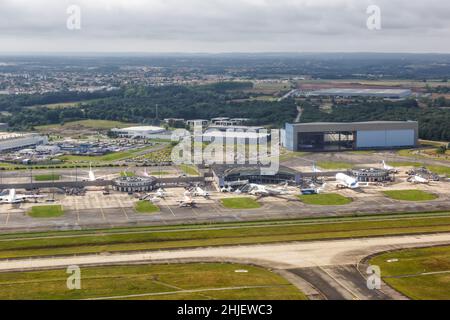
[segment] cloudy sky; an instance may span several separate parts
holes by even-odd
[[[21,52],[210,52],[309,52],[329,51],[396,52],[450,52],[450,0],[444,0],[94,0],[0,0],[0,51]],[[71,5],[78,5],[81,10],[81,30],[71,30],[67,28],[67,8]],[[381,10],[381,30],[368,30],[366,23],[369,16],[366,11],[369,5],[377,5]]]

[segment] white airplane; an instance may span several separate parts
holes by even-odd
[[[161,202],[161,198],[156,196],[154,196],[148,200],[153,203],[157,203]]]
[[[152,176],[148,173],[147,168],[145,168],[143,173],[142,173],[144,177],[149,177]]]
[[[112,175],[107,175],[99,177],[96,176],[94,171],[92,169],[92,164],[90,164],[89,169],[89,171],[87,171],[87,178],[86,178],[82,181],[88,181],[92,182],[95,181],[104,180],[111,176]],[[75,178],[79,179],[81,177],[77,176],[78,177],[72,176],[67,176],[71,178]]]
[[[429,180],[418,175],[414,175],[414,176],[409,177],[407,181],[414,184],[429,184],[430,182]]]
[[[193,195],[196,197],[203,197],[207,198],[210,197],[210,193],[197,186],[194,190]]]
[[[220,191],[223,193],[229,193],[233,192],[233,188],[230,186],[224,186],[226,187],[222,187]]]
[[[167,196],[167,192],[164,189],[160,188],[159,188],[155,194],[155,197],[161,198],[165,198]]]
[[[252,195],[259,196],[271,196],[284,195],[288,194],[286,187],[280,188],[271,188],[263,185],[255,184],[250,184],[248,193]]]
[[[324,191],[327,184],[325,183],[320,187],[316,187],[313,183],[310,187],[310,188],[301,189],[301,193],[304,195],[309,195],[320,194]]]
[[[187,207],[191,207],[191,208],[195,206],[195,203],[193,199],[189,196],[186,196],[182,199],[184,200],[179,201],[179,206],[180,208]]]
[[[17,195],[15,189],[10,189],[8,194],[0,196],[0,203],[5,203],[12,204],[21,203],[27,200],[28,199],[36,199],[45,197],[46,196],[36,195]]]
[[[336,176],[337,186],[340,187],[346,188],[353,189],[359,188],[359,182],[354,178],[342,173],[338,173]]]
[[[164,199],[170,194],[163,189],[164,188],[160,188],[155,192],[156,193],[152,195],[152,194],[147,195],[147,197],[151,196],[151,195],[153,196],[152,199],[158,198],[160,199]]]
[[[382,162],[383,169],[393,173],[398,173],[398,170],[395,168],[387,164],[386,163],[384,159]]]

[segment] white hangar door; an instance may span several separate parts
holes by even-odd
[[[409,130],[391,130],[357,131],[357,148],[381,148],[414,146],[415,144],[415,135],[414,130]]]

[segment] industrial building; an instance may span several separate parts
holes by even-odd
[[[302,179],[301,173],[287,167],[281,166],[275,175],[263,175],[261,167],[256,165],[214,165],[212,168],[213,177],[215,182],[219,187],[234,186],[251,183],[264,184],[272,184],[289,183],[300,184]]]
[[[351,171],[351,175],[356,178],[358,182],[372,182],[370,183],[376,182],[380,183],[387,182],[393,182],[395,179],[394,175],[388,170],[371,168],[369,169],[355,169]]]
[[[225,127],[234,126],[240,126],[250,121],[250,119],[246,118],[233,118],[222,117],[218,118],[215,118],[211,119],[211,123],[214,125],[221,126],[227,126]]]
[[[235,125],[231,126],[215,125],[210,125],[207,130],[209,131],[213,130],[217,131],[228,132],[232,131],[239,132],[259,132],[267,129],[261,126],[249,126]]]
[[[187,120],[185,124],[192,128],[196,126],[201,126],[203,128],[207,127],[209,125],[209,121],[207,120],[202,119],[198,119],[194,120]]]
[[[350,89],[334,88],[329,89],[323,89],[310,92],[307,93],[306,96],[315,97],[324,97],[347,98],[364,97],[373,98],[396,99],[404,99],[413,95],[412,90],[408,89]]]
[[[156,135],[162,134],[166,132],[164,128],[152,126],[139,126],[135,127],[131,127],[119,129],[113,129],[110,131],[121,137],[136,138],[150,138],[155,136]]]
[[[2,132],[0,135],[0,152],[19,150],[25,148],[34,147],[38,145],[48,144],[48,139],[46,136],[42,136],[36,133],[10,133]]]
[[[373,122],[335,123],[304,123],[286,124],[285,135],[285,145],[288,150],[293,151],[334,151],[357,150],[406,148],[418,146],[418,122],[414,121],[375,121]]]
[[[255,145],[264,141],[269,141],[271,137],[269,133],[245,132],[240,132],[232,131],[226,132],[218,131],[212,130],[214,131],[206,131],[202,136],[202,142],[222,142],[227,144],[244,145]]]

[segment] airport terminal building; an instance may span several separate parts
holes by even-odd
[[[304,123],[286,124],[285,135],[285,145],[288,150],[293,151],[334,151],[357,150],[409,148],[418,146],[418,122],[414,121],[375,121],[373,122],[335,123]]]
[[[294,184],[300,184],[302,179],[301,173],[287,167],[280,166],[279,171],[274,175],[264,175],[261,170],[261,167],[256,165],[214,165],[212,168],[213,178],[217,186],[221,187],[242,185],[250,183],[263,184],[279,184],[288,182]]]

